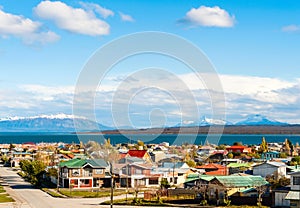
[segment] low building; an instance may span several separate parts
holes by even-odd
[[[240,145],[234,145],[229,147],[228,147],[225,149],[229,152],[240,153],[251,153],[252,151],[253,150],[249,147],[244,146]]]
[[[199,170],[203,170],[206,172],[203,174],[210,175],[227,175],[227,170],[226,166],[223,166],[218,164],[212,163],[207,164],[199,166],[194,167]]]
[[[261,159],[268,161],[268,160],[272,160],[276,158],[280,158],[280,153],[276,151],[271,151],[273,152],[266,152],[261,154]]]
[[[102,159],[81,159],[77,158],[64,162],[59,163],[59,183],[60,187],[67,188],[73,188],[77,189],[82,188],[89,188],[110,187],[110,179],[111,177],[109,173],[109,167],[110,167],[108,163]]]
[[[290,208],[299,208],[300,206],[300,172],[293,172],[295,173],[290,173],[291,189],[288,193],[285,199],[290,201]]]
[[[274,175],[276,179],[278,179],[282,177],[286,177],[286,166],[284,163],[276,162],[266,162],[253,166],[253,175],[261,176],[263,177],[270,176]]]

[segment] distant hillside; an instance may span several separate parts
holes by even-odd
[[[249,115],[245,120],[240,121],[234,124],[237,125],[288,125],[288,123],[285,123],[281,122],[271,119],[270,119],[265,116],[257,114],[253,115]]]
[[[207,134],[210,130],[210,134],[211,133],[221,134],[219,133],[228,134],[300,134],[300,125],[260,125],[256,126],[252,125],[247,126],[245,125],[231,125],[227,126],[224,126],[224,129],[222,133],[222,127],[218,126],[214,126],[211,129],[210,126],[190,127],[182,127],[158,128],[149,129],[131,130],[122,130],[104,131],[101,133],[106,134],[121,134],[119,133],[126,134],[157,134],[161,132],[164,134],[176,134],[180,132],[184,134]]]
[[[15,131],[22,132],[20,131],[35,132],[72,132],[76,131],[74,125],[74,121],[76,122],[78,127],[77,131],[89,131],[108,130],[112,130],[113,128],[102,125],[84,118],[78,118],[74,119],[73,115],[60,114],[55,115],[45,115],[30,117],[11,117],[0,120],[0,132],[10,132]]]

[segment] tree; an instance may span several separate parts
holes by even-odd
[[[230,160],[231,159],[233,158],[233,154],[232,153],[228,153],[227,156]]]
[[[190,160],[186,162],[189,167],[195,167],[196,165],[195,161],[194,160]]]
[[[215,148],[218,150],[225,150],[226,148],[227,147],[223,144],[220,145]]]
[[[262,182],[260,181],[258,181],[253,184],[253,185],[255,189],[256,189],[258,194],[257,203],[258,207],[261,207],[262,205],[262,198],[263,194],[267,191],[268,187]]]
[[[170,184],[166,178],[163,178],[160,183],[161,189],[164,189],[162,188],[166,189],[170,188]]]
[[[42,177],[45,172],[46,165],[42,162],[37,160],[33,161],[25,160],[21,160],[20,162],[20,166],[21,170],[25,173],[25,177],[33,184],[36,185],[40,185],[42,180]]]
[[[289,155],[293,155],[294,149],[292,142],[288,139],[286,137],[284,144],[284,148],[285,152]]]
[[[287,158],[287,154],[284,152],[280,152],[279,155],[280,158]]]
[[[268,145],[265,139],[265,136],[264,138],[263,136],[262,141],[260,145],[259,152],[262,153],[266,153],[268,150]]]
[[[293,157],[291,160],[290,166],[291,165],[300,165],[300,156],[295,156],[297,157]]]

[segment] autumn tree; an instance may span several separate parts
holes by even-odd
[[[266,153],[268,150],[268,145],[265,139],[265,136],[264,138],[263,136],[262,141],[260,145],[259,152],[262,153]]]
[[[284,150],[288,155],[292,155],[294,150],[294,148],[292,142],[288,139],[286,137],[284,144]]]

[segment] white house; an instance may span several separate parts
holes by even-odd
[[[286,177],[286,166],[284,163],[276,162],[267,162],[253,166],[253,175],[255,175],[265,177],[271,175],[275,175],[275,176],[277,179],[282,177]]]
[[[285,199],[290,201],[290,208],[299,208],[300,206],[300,172],[294,172],[289,174],[291,177],[291,190],[290,190],[285,198]]]

